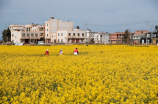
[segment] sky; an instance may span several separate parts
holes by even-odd
[[[56,19],[60,19],[64,21],[70,20],[69,21],[73,22],[74,27],[75,29],[77,25],[78,26],[83,30],[89,29],[93,32],[107,32],[111,33],[118,32],[124,32],[127,28],[131,32],[133,32],[137,30],[147,30],[151,31],[155,29],[155,25],[158,25],[158,0],[0,0],[0,41],[2,38],[2,31],[8,28],[10,24],[11,25],[15,24],[20,25],[25,25],[30,23],[39,24],[43,25],[46,20],[47,22],[50,16],[51,16],[55,18]],[[147,26],[147,22],[148,20],[148,24]]]

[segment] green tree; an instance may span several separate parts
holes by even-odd
[[[3,35],[2,36],[3,42],[6,42],[7,40],[7,34],[6,30],[3,30],[2,33]]]
[[[79,29],[79,26],[77,26],[76,29]]]
[[[7,30],[5,28],[2,32],[2,35],[3,33],[2,38],[4,42],[11,41],[11,32],[9,28],[9,26]]]
[[[91,38],[90,40],[90,44],[94,43],[94,38]]]
[[[7,28],[6,33],[7,41],[11,41],[11,32],[8,26],[8,30]]]

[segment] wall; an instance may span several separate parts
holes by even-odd
[[[13,39],[14,43],[20,43],[21,33],[21,31],[11,31],[11,42]],[[12,35],[12,34],[14,34],[13,38]]]

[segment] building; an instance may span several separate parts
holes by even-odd
[[[74,43],[72,44],[84,43],[85,41],[85,31],[83,31],[79,29],[75,29],[71,30],[61,30],[57,31],[57,36],[56,40],[57,38],[57,43],[64,43],[69,44]]]
[[[134,33],[135,36],[142,34],[145,34],[149,32],[149,30],[136,30]]]
[[[68,22],[70,21],[63,22],[63,21],[58,19],[54,19],[54,17],[50,17],[49,21],[45,21],[45,25],[32,24],[24,25],[11,25],[9,26],[11,31],[11,39],[13,43],[23,43],[27,44],[32,43],[37,43],[40,39],[40,41],[44,41],[46,44],[51,43],[56,43],[57,38],[58,40],[57,31],[64,30],[73,30],[73,22]]]
[[[149,33],[149,31],[147,30],[136,30],[134,33],[134,35],[132,37],[134,44],[140,44],[138,43],[142,44],[145,44],[146,42],[146,34]],[[149,34],[148,34],[147,38],[151,37],[149,35]],[[150,40],[151,43],[151,39],[147,39],[149,40]]]
[[[158,44],[158,32],[153,32],[152,34],[152,38],[153,44]]]
[[[101,43],[105,43],[106,44],[110,42],[109,37],[110,34],[107,32],[106,33],[102,32],[101,31],[100,36]]]
[[[125,33],[126,32],[116,32],[114,33],[110,33],[110,43],[123,43],[123,37]]]
[[[109,43],[109,34],[107,31],[106,33],[102,32],[98,33],[100,32],[91,32],[91,30],[89,29],[87,29],[86,34],[86,41],[85,39],[86,43],[105,43],[105,44]]]
[[[25,44],[30,43],[35,43],[39,40],[44,40],[44,32],[45,26],[43,25],[34,24],[32,23],[33,24],[23,25],[11,25],[9,26],[11,33],[11,41],[14,43],[27,43]]]
[[[45,41],[46,45],[48,43],[57,43],[56,39],[57,40],[58,40],[57,31],[64,30],[73,30],[73,22],[68,22],[70,21],[63,22],[63,21],[58,19],[54,19],[54,17],[50,17],[49,21],[45,21]]]

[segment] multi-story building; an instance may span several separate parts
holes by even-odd
[[[57,43],[67,43],[65,44],[69,43],[67,44],[75,43],[73,44],[78,43],[84,43],[85,37],[85,31],[83,31],[79,29],[75,29],[71,30],[61,30],[57,31]]]
[[[110,33],[110,42],[113,43],[123,43],[123,37],[125,33],[126,32],[117,32],[113,33]]]
[[[136,30],[134,33],[134,35],[132,37],[134,44],[141,43],[142,44],[146,43],[146,40],[144,41],[145,40],[141,38],[145,38],[147,33],[149,33],[149,31],[147,30]],[[149,35],[146,37],[151,37]]]
[[[51,43],[49,42],[56,43],[58,39],[57,35],[57,31],[64,30],[73,30],[73,22],[68,22],[70,21],[63,22],[63,21],[58,19],[54,19],[54,17],[50,17],[49,21],[45,21],[45,43]]]
[[[110,34],[107,32],[106,33],[102,32],[100,34],[101,39],[101,43],[105,43],[106,44],[110,42],[109,37]]]
[[[43,40],[44,38],[44,27],[45,29],[44,25],[33,24],[32,22],[32,24],[24,25],[10,25],[9,27],[11,31],[11,41],[14,43],[35,43],[39,40]]]
[[[153,44],[158,44],[158,32],[153,32],[152,34],[152,38]]]
[[[88,29],[86,32],[86,43],[92,43],[90,42],[94,41],[94,43],[105,43],[105,44],[109,43],[109,33],[105,32],[107,33],[102,32],[98,33],[99,32],[90,32],[92,31]]]

